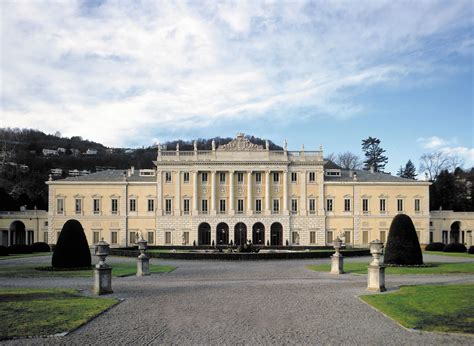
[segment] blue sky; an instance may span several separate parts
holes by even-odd
[[[371,136],[380,138],[389,158],[388,170],[394,172],[410,158],[418,165],[418,158],[424,153],[439,151],[460,156],[468,167],[474,166],[473,81],[474,40],[473,35],[474,10],[471,1],[324,1],[272,2],[254,1],[220,2],[210,1],[78,1],[56,2],[5,1],[0,4],[3,13],[1,31],[2,50],[1,61],[2,77],[0,126],[37,128],[49,133],[59,131],[66,136],[77,135],[112,146],[141,146],[178,138],[189,139],[198,137],[233,136],[239,132],[270,139],[279,144],[287,138],[290,150],[298,150],[304,142],[306,150],[317,149],[322,143],[326,153],[348,151],[360,154],[361,139]]]

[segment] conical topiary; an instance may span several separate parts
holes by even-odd
[[[76,220],[68,220],[64,225],[62,229],[53,254],[52,259],[52,266],[55,268],[83,268],[91,266],[91,255],[85,234],[81,224]]]
[[[385,249],[384,263],[398,265],[423,265],[423,259],[421,250],[415,227],[410,217],[404,214],[398,214],[392,221]]]

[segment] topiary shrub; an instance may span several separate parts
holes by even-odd
[[[9,251],[8,247],[4,246],[0,246],[0,256],[7,256],[9,255]]]
[[[467,250],[466,246],[460,243],[452,243],[448,244],[444,247],[443,252],[450,252],[463,253],[467,252]]]
[[[83,268],[91,266],[91,256],[87,240],[81,224],[76,220],[68,220],[63,226],[52,257],[52,268]]]
[[[50,252],[50,248],[48,244],[43,242],[35,242],[37,243],[33,243],[31,246],[33,252]]]
[[[414,225],[410,217],[404,214],[398,214],[393,218],[390,228],[388,238],[385,249],[384,262],[388,264],[399,265],[423,265],[423,259],[421,249]]]
[[[470,246],[468,250],[469,255],[470,254],[474,254],[474,246]]]
[[[427,245],[425,249],[427,251],[443,251],[445,244],[440,242],[435,242]]]
[[[31,246],[24,244],[16,244],[9,247],[9,253],[12,254],[29,254],[33,252],[31,248]]]

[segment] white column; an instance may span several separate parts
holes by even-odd
[[[306,171],[302,171],[301,174],[302,179],[301,180],[301,198],[300,205],[301,203],[300,211],[300,215],[306,215],[306,205],[307,195],[306,191],[307,185],[306,187],[307,181],[307,176]]]
[[[216,190],[216,171],[212,171],[211,174],[211,215],[216,215],[216,195],[217,197]]]
[[[193,215],[198,215],[198,173],[199,172],[195,171],[193,173]]]
[[[247,214],[251,214],[253,213],[252,202],[252,171],[249,171],[247,174],[248,179],[247,188]]]
[[[176,190],[174,204],[174,208],[175,210],[174,215],[176,216],[180,216],[181,214],[181,173],[178,169],[178,171],[176,171],[176,183],[175,181],[176,186]]]
[[[162,205],[163,197],[163,172],[161,171],[157,171],[157,215],[161,216],[162,215],[163,215],[162,211],[163,209]],[[128,206],[125,207],[128,208]]]
[[[269,214],[271,213],[270,206],[270,171],[266,171],[265,174],[265,214]]]
[[[234,208],[234,173],[233,171],[229,171],[229,214],[232,215],[235,213]]]
[[[288,210],[288,172],[289,171],[285,170],[283,172],[283,210],[284,214],[287,214]]]

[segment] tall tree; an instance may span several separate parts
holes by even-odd
[[[352,169],[357,170],[362,168],[362,161],[359,156],[355,154],[348,151],[343,153],[338,154],[336,159],[336,163],[344,169]]]
[[[397,175],[403,178],[414,179],[416,178],[416,169],[414,165],[411,160],[408,160],[408,161],[403,169],[402,165],[397,173]]]
[[[449,161],[448,157],[443,152],[439,151],[433,153],[423,154],[420,158],[420,162],[419,173],[424,172],[427,176],[430,181],[435,181],[442,170],[447,169],[448,167]]]
[[[384,170],[385,166],[388,162],[388,158],[384,155],[385,151],[384,149],[380,147],[380,139],[370,136],[366,139],[362,140],[362,149],[366,158],[364,162],[364,169],[369,170],[372,166],[375,172],[381,172]]]

